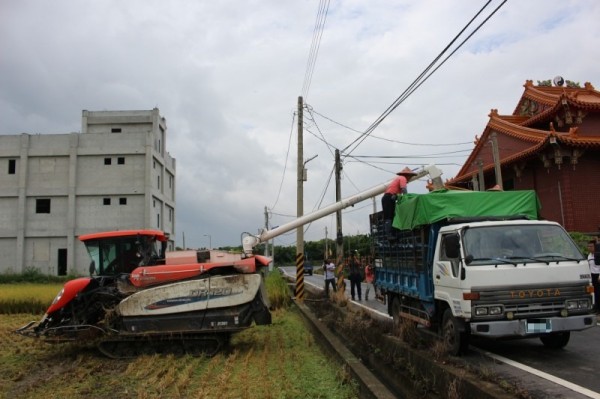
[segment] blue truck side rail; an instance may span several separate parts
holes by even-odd
[[[433,291],[432,260],[434,255],[436,239],[442,223],[438,223],[411,230],[400,230],[393,228],[391,232],[385,232],[383,213],[378,212],[370,215],[370,230],[372,242],[372,249],[375,261],[375,286],[389,297],[396,295],[408,297],[420,302],[420,308],[427,311],[430,317],[433,313],[434,299]]]

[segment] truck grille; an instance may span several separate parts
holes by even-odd
[[[524,287],[497,287],[494,289],[484,289],[472,288],[472,292],[479,292],[480,299],[472,301],[472,307],[476,306],[500,304],[504,306],[505,312],[513,312],[515,318],[526,318],[534,316],[541,316],[559,313],[565,306],[565,301],[571,299],[587,299],[591,297],[586,291],[587,284],[554,284],[552,285],[540,285]]]

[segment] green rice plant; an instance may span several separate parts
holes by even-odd
[[[62,287],[62,284],[55,283],[51,284],[16,283],[14,284],[0,284],[0,313],[6,314],[27,313],[37,314],[44,313]]]
[[[290,293],[287,282],[278,271],[273,271],[266,275],[265,280],[265,284],[270,305],[272,309],[276,309],[288,307],[292,302]]]

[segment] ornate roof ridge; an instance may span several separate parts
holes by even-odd
[[[545,130],[536,129],[513,123],[508,118],[504,118],[498,114],[497,109],[492,109],[489,115],[490,119],[485,129],[490,128],[508,135],[530,141],[538,141],[546,137],[549,133],[549,131]]]
[[[585,82],[583,87],[552,86],[534,85],[532,80],[526,80],[523,93],[514,110],[512,115],[517,115],[523,98],[526,98],[547,106],[555,106],[563,96],[578,102],[577,98],[581,95],[596,95],[600,97],[600,93],[596,91],[593,85],[589,82]],[[586,102],[580,101],[578,103],[582,105],[588,104]]]

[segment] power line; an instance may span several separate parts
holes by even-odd
[[[333,153],[332,148],[336,148],[328,142],[327,141],[324,136],[319,127],[313,115],[312,114],[312,107],[307,107],[304,108],[306,108],[310,116],[311,120],[314,124],[315,127],[319,133],[321,137],[321,138],[318,137],[307,128],[305,129],[308,131],[316,137],[320,139],[323,143],[325,143],[331,155],[334,156],[334,151]]]
[[[274,209],[277,204],[280,197],[287,167],[287,163],[291,146],[291,143],[295,118],[295,113],[294,111],[293,115],[290,131],[287,150],[286,155],[283,172],[277,196],[275,202],[270,209]]]
[[[356,158],[371,158],[390,159],[399,158],[397,159],[414,158],[430,157],[437,156],[443,156],[453,154],[459,154],[470,153],[473,149],[467,149],[463,150],[460,150],[428,154],[420,154],[404,155],[388,156],[366,155],[355,155],[351,157]]]
[[[440,67],[435,68],[421,83],[420,81],[463,33],[483,11],[487,8],[491,1],[489,0],[488,1],[450,42],[415,80],[411,84],[365,131],[360,137],[356,139],[341,151],[346,153],[346,156],[353,152],[370,134],[389,115],[425,81]],[[494,15],[506,2],[508,0],[504,0],[463,42],[444,60],[440,66],[451,56],[476,32],[488,21],[490,17]],[[352,146],[355,146],[350,151],[346,152]]]
[[[371,134],[369,137],[389,142],[401,144],[405,145],[418,146],[453,146],[462,145],[473,144],[473,141],[452,143],[424,143],[406,142],[387,138]],[[316,111],[310,106],[310,113],[316,114],[329,121],[342,127],[357,133],[362,134],[364,133],[360,131],[343,124],[331,118]],[[313,116],[313,121],[316,123]]]
[[[323,30],[327,16],[329,5],[329,0],[320,0],[316,18],[312,41],[307,62],[303,86],[302,89],[302,96],[307,99],[308,93],[312,79],[313,74],[319,49],[322,36]]]

